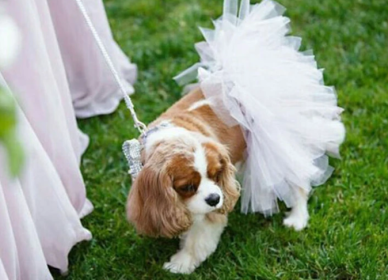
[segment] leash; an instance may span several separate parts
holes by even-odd
[[[114,66],[112,61],[87,12],[82,0],[75,0],[88,26],[91,31],[97,45],[104,59],[116,81],[122,93],[126,106],[129,110],[131,114],[132,118],[134,122],[134,126],[138,129],[140,135],[145,136],[147,131],[147,126],[142,122],[138,118],[131,99],[128,94],[117,71]],[[131,176],[133,181],[137,176],[142,169],[141,156],[142,145],[140,143],[137,139],[132,139],[124,142],[123,147],[122,145],[123,152],[128,162],[129,168],[129,173]]]
[[[127,93],[125,88],[116,69],[115,68],[111,59],[95,28],[87,12],[82,0],[75,0],[88,26],[91,31],[96,43],[97,43],[98,47],[104,58],[121,91],[126,105],[130,112],[136,128],[137,128],[140,134],[144,133],[147,129],[146,125],[139,120],[138,118],[131,99]]]

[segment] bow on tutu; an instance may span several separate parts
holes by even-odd
[[[200,29],[206,41],[194,45],[200,56],[200,62],[189,68],[175,78],[181,85],[197,77],[201,88],[216,114],[228,125],[241,125],[247,145],[246,160],[243,183],[242,212],[258,211],[268,215],[278,211],[277,200],[282,199],[288,207],[294,206],[295,200],[293,195],[297,187],[310,191],[312,186],[322,184],[330,177],[332,170],[328,163],[327,153],[338,157],[339,145],[343,142],[345,130],[339,116],[342,111],[337,105],[337,100],[334,88],[324,85],[322,71],[318,69],[312,52],[299,53],[301,38],[286,36],[289,31],[288,25],[290,20],[281,14],[286,10],[275,2],[267,0],[255,5],[250,5],[249,0],[242,0],[238,10],[238,0],[224,0],[223,16],[214,21],[215,30]]]

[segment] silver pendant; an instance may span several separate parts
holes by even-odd
[[[132,179],[132,183],[134,181],[140,172],[143,166],[142,167],[141,158],[141,150],[142,148],[140,142],[136,139],[132,139],[124,142],[122,147],[123,151],[124,154],[128,162],[129,168],[129,172],[127,172],[131,175]]]

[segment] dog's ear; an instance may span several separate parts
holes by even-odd
[[[235,176],[236,172],[236,169],[231,162],[228,154],[226,151],[222,151],[221,156],[222,171],[220,173],[218,180],[219,186],[222,190],[224,196],[224,200],[223,205],[219,211],[221,213],[225,214],[231,212],[237,202],[240,195],[240,185]]]
[[[172,238],[187,230],[192,225],[190,213],[179,199],[177,194],[172,186],[172,181],[168,174],[163,170],[147,165],[142,170],[134,182],[129,194],[127,204],[127,215],[128,219],[135,227],[138,233],[154,237],[163,237]]]

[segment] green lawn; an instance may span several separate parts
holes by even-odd
[[[327,184],[316,189],[309,203],[311,218],[308,229],[298,233],[281,226],[284,212],[267,219],[258,214],[243,215],[237,210],[230,215],[229,225],[223,235],[217,251],[190,276],[176,276],[163,270],[162,266],[177,249],[178,240],[140,238],[127,223],[125,216],[125,204],[130,182],[125,161],[121,153],[121,145],[124,140],[138,136],[123,103],[115,114],[79,121],[79,125],[91,138],[90,146],[82,161],[82,168],[88,191],[88,196],[95,205],[95,211],[83,220],[84,226],[91,230],[94,237],[92,241],[77,245],[70,254],[70,273],[66,278],[56,274],[57,279],[248,279],[388,279],[388,158],[388,10],[386,0],[279,0],[287,9],[286,15],[292,19],[293,34],[304,38],[304,48],[313,48],[320,66],[325,69],[326,83],[337,87],[340,106],[346,108],[342,118],[347,128],[346,141],[341,150],[342,160],[332,160],[336,172]],[[139,66],[139,76],[133,100],[140,118],[149,123],[180,97],[181,88],[170,78],[198,60],[192,44],[202,39],[197,26],[211,27],[210,18],[217,18],[222,12],[222,0],[105,0],[106,8],[115,37],[128,56]]]

